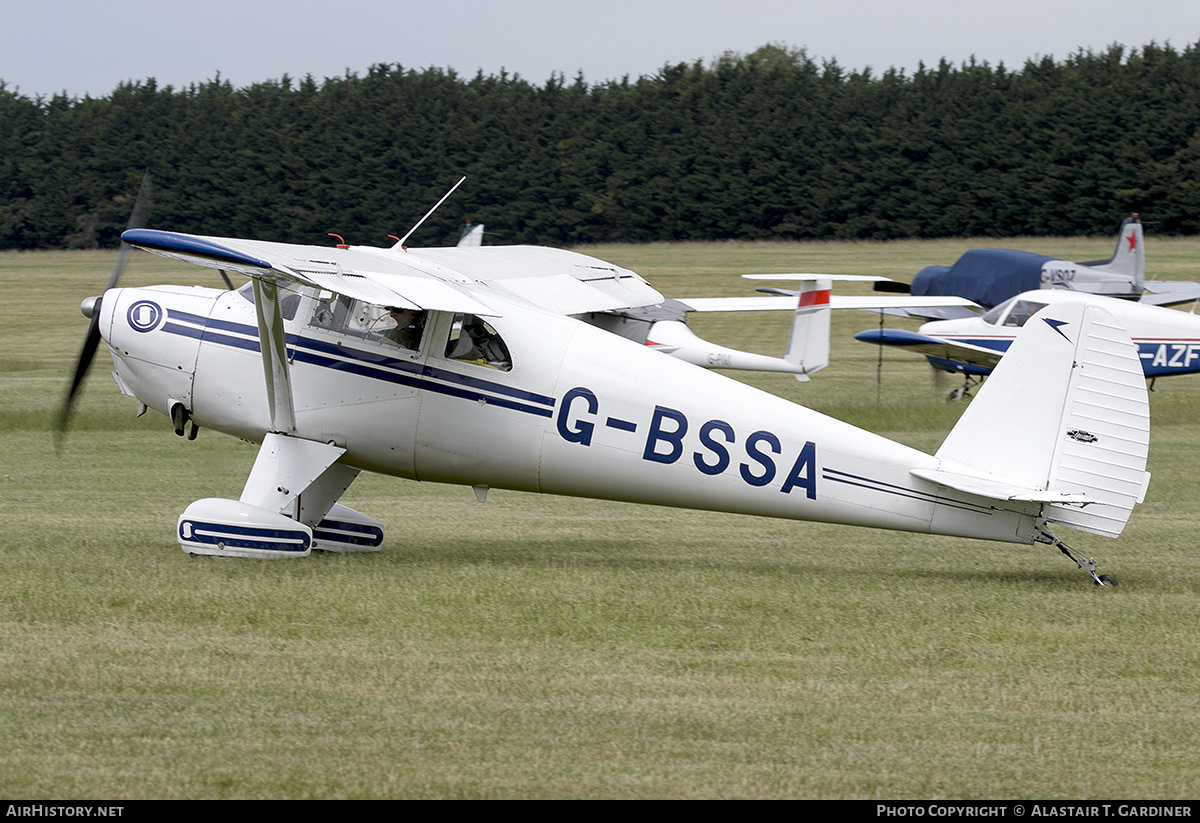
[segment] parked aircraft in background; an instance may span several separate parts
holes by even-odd
[[[917,332],[894,329],[872,329],[857,334],[855,339],[871,344],[898,347],[926,357],[934,368],[965,375],[964,389],[956,392],[959,397],[969,388],[973,379],[990,374],[1026,324],[1039,310],[1071,301],[1080,301],[1103,307],[1126,329],[1137,348],[1137,355],[1145,377],[1152,378],[1200,372],[1200,316],[1179,310],[1105,296],[1057,289],[1024,292],[1009,299],[982,315],[924,323]]]
[[[829,364],[831,309],[861,309],[902,308],[914,311],[975,305],[965,299],[887,294],[858,296],[836,295],[831,292],[833,282],[869,282],[886,280],[882,277],[820,274],[747,274],[745,279],[791,281],[796,288],[787,290],[772,289],[777,295],[722,298],[673,298],[654,305],[583,315],[579,319],[674,357],[701,367],[791,373],[801,382]],[[778,357],[741,351],[718,345],[695,335],[687,324],[687,315],[692,312],[757,312],[762,311],[792,311],[792,322],[784,356]]]
[[[747,274],[745,279],[793,281],[795,289],[761,289],[776,296],[752,296],[732,298],[671,298],[657,304],[576,315],[577,319],[686,362],[706,368],[791,373],[802,383],[829,364],[831,309],[845,308],[923,311],[976,308],[973,302],[958,297],[885,294],[861,296],[833,295],[832,282],[881,282],[889,279],[878,276],[807,274]],[[790,311],[793,319],[783,357],[748,352],[723,346],[698,337],[687,324],[690,312],[757,312],[762,311]],[[467,220],[456,245],[462,248],[483,246],[484,225]]]
[[[1086,262],[1073,262],[1030,252],[1006,249],[986,248],[967,250],[953,266],[929,266],[917,273],[908,289],[889,283],[879,288],[887,291],[904,290],[913,295],[953,295],[967,298],[988,310],[1023,292],[1047,289],[1059,289],[1137,301],[1152,305],[1172,305],[1200,299],[1200,283],[1145,280],[1145,233],[1138,214],[1134,214],[1121,223],[1113,256],[1108,259]],[[944,319],[967,315],[960,311],[930,315]]]

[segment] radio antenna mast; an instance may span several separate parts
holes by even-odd
[[[458,187],[466,178],[465,174],[449,190],[404,236],[397,241],[393,248],[403,248],[405,242],[422,224]]]

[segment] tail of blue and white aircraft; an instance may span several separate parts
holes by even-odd
[[[936,453],[939,464],[935,470],[914,469],[913,474],[959,491],[1000,500],[1041,502],[1043,521],[1109,537],[1119,536],[1135,505],[1141,502],[1150,477],[1145,470],[1149,436],[1148,398],[1141,366],[1129,336],[1109,312],[1095,305],[1072,303],[1046,308],[1031,320]],[[1084,567],[1088,565],[1074,557],[1047,530],[1044,541],[1057,545]],[[1073,345],[1061,346],[1063,338]]]

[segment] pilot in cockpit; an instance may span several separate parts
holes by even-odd
[[[450,338],[447,343],[446,358],[482,365],[503,371],[511,371],[512,363],[507,346],[497,332],[490,325],[476,315],[456,315]]]
[[[427,315],[426,311],[417,311],[407,308],[389,307],[389,314],[396,325],[383,333],[384,337],[407,349],[415,351],[419,349]]]

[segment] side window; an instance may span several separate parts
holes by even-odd
[[[403,348],[415,351],[419,350],[427,319],[427,311],[395,307],[389,307],[386,318],[380,318],[377,322],[377,327],[382,329],[381,334],[384,339],[395,343]]]
[[[486,366],[503,371],[510,371],[512,367],[511,358],[507,345],[493,327],[482,319],[474,315],[458,314],[454,316],[445,352],[445,358]]]
[[[343,295],[332,295],[317,302],[310,325],[349,337],[353,337],[369,342],[390,344],[413,351],[419,350],[427,318],[427,312],[395,307],[387,307],[352,299]]]

